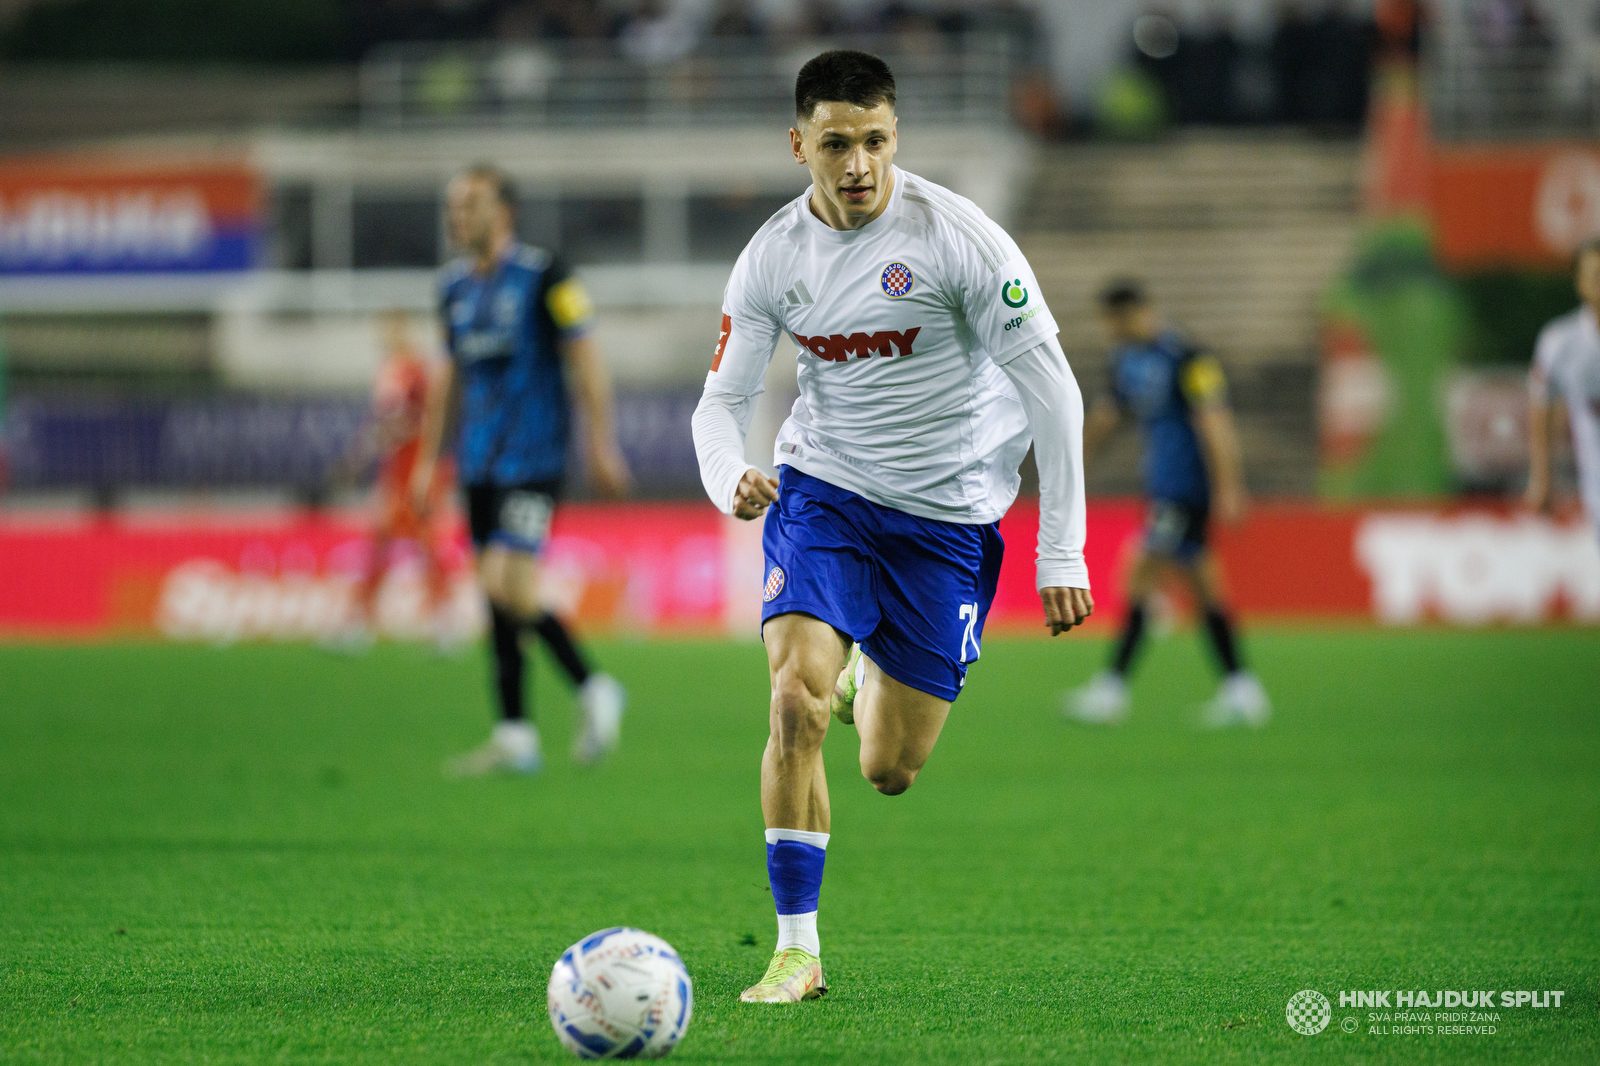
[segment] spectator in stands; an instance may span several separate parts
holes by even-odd
[[[1047,76],[1051,60],[1049,35],[1041,25],[1037,11],[1020,0],[990,0],[990,2],[961,13],[960,26],[952,22],[941,22],[948,31],[996,33],[1009,38],[1014,54],[1021,56],[1024,64],[1039,74]]]
[[[353,0],[349,9],[355,47],[361,53],[374,45],[391,41],[419,41],[484,37],[492,30],[491,16],[498,5],[447,3],[440,0]]]
[[[688,55],[697,43],[696,27],[686,15],[669,7],[665,0],[641,0],[632,15],[625,23],[619,36],[619,46],[624,55],[637,62],[648,65],[671,63]]]
[[[931,14],[901,0],[890,0],[866,24],[877,33],[895,38],[898,46],[908,53],[926,55],[939,51],[941,43],[940,25]]]
[[[1471,11],[1471,24],[1475,41],[1481,50],[1491,120],[1505,127],[1520,127],[1539,118],[1546,107],[1550,76],[1556,42],[1541,12],[1530,0],[1477,0]]]
[[[1194,23],[1179,52],[1182,59],[1183,117],[1188,122],[1206,125],[1226,125],[1236,121],[1238,106],[1235,89],[1242,48],[1234,30],[1232,14],[1219,0],[1211,0]]]
[[[1376,0],[1374,14],[1380,41],[1380,51],[1385,59],[1415,65],[1420,56],[1422,33],[1429,20],[1429,12],[1420,0]]]
[[[799,40],[819,38],[838,32],[845,28],[845,22],[834,0],[798,0],[786,13],[780,26],[783,37]]]
[[[505,8],[496,20],[496,35],[502,39],[529,40],[541,39],[554,41],[603,39],[613,36],[614,20],[600,9],[594,0],[522,0]]]
[[[1303,0],[1280,0],[1276,8],[1274,28],[1268,50],[1268,63],[1272,74],[1276,117],[1278,121],[1291,124],[1301,124],[1308,120],[1311,109],[1309,75],[1312,65],[1315,45],[1311,25]]]
[[[1132,24],[1133,63],[1160,88],[1167,115],[1174,120],[1180,115],[1177,104],[1181,87],[1179,75],[1183,59],[1179,54],[1183,41],[1176,12],[1167,4],[1157,3],[1149,6]]]
[[[1337,128],[1357,128],[1364,123],[1367,111],[1373,55],[1376,41],[1376,28],[1370,20],[1355,14],[1346,0],[1332,0],[1311,24],[1310,33],[1312,62],[1308,73],[1306,122]]]
[[[753,10],[748,0],[721,0],[714,12],[707,28],[707,36],[714,38],[736,38],[751,39],[764,37],[766,30],[764,23]]]
[[[1586,92],[1585,96],[1590,122],[1600,119],[1600,3],[1596,3],[1589,18],[1584,21],[1585,33],[1575,44],[1586,83]]]

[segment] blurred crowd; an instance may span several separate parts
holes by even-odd
[[[800,0],[780,5],[759,5],[748,0],[718,0],[707,9],[697,11],[669,0],[638,0],[630,4],[588,0],[354,0],[356,34],[362,47],[392,41],[462,38],[562,42],[612,42],[633,58],[643,62],[670,62],[720,40],[738,40],[742,47],[772,45],[839,34],[889,36],[932,43],[970,31],[1009,32],[1024,40],[1034,37],[1035,15],[1021,0],[989,0],[933,6],[896,0],[848,10],[830,0]]]
[[[1315,7],[1304,0],[1279,0],[1265,33],[1240,34],[1229,9],[1214,3],[1187,17],[1170,5],[1154,5],[1132,24],[1130,55],[1133,63],[1159,87],[1170,120],[1179,124],[1226,125],[1277,123],[1341,126],[1358,126],[1365,117],[1372,66],[1383,48],[1416,56],[1424,10],[1417,2],[1380,4],[1376,12],[1362,11],[1344,0],[1333,0]]]

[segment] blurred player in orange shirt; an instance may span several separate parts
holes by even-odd
[[[419,506],[410,488],[419,449],[422,420],[433,372],[428,358],[413,345],[409,319],[402,311],[385,312],[380,321],[385,357],[374,382],[370,420],[352,458],[359,464],[376,454],[380,461],[375,487],[376,520],[366,570],[353,590],[353,635],[370,635],[375,617],[375,601],[390,562],[391,549],[398,539],[414,541],[422,555],[426,585],[425,616],[436,618],[449,595],[449,574],[444,562],[450,532],[446,505],[454,489],[455,475],[449,457],[440,457],[426,498]]]

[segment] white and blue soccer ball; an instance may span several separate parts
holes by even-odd
[[[550,1020],[561,1043],[581,1058],[658,1058],[670,1052],[683,1036],[693,1012],[692,981],[678,953],[661,938],[635,928],[615,927],[594,932],[565,951],[554,966],[547,991]]]

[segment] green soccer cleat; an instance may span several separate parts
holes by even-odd
[[[790,1003],[819,998],[826,993],[827,987],[819,958],[797,948],[777,950],[762,980],[741,993],[740,1001],[750,1003]]]
[[[845,665],[836,681],[835,687],[830,700],[830,711],[842,724],[854,725],[853,705],[865,678],[865,661],[859,644],[854,644]]]

